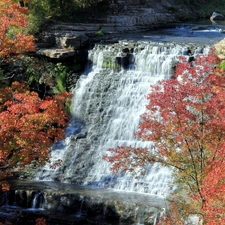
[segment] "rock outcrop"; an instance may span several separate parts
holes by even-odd
[[[0,222],[3,221],[3,223],[8,216],[9,221],[17,217],[17,221],[23,221],[23,218],[35,220],[35,217],[43,217],[47,219],[48,224],[55,224],[51,222],[57,219],[57,225],[60,221],[64,224],[87,224],[85,222],[93,220],[96,223],[100,219],[117,221],[119,223],[123,222],[127,224],[135,224],[139,223],[147,225],[153,225],[155,220],[159,215],[165,203],[163,199],[149,196],[141,195],[134,197],[132,193],[114,193],[104,189],[90,189],[69,185],[50,182],[18,182],[11,182],[11,190],[7,193],[0,193],[2,201],[0,202]],[[24,210],[28,208],[33,209],[33,213],[31,210]],[[87,220],[80,223],[80,219]],[[1,207],[3,205],[8,206],[9,208],[5,207]],[[11,211],[9,206],[13,206]],[[88,224],[93,224],[90,221]]]
[[[37,49],[36,53],[39,55],[45,56],[54,59],[64,60],[65,59],[72,58],[72,57],[80,61],[86,62],[87,57],[87,53],[86,49],[87,49],[89,43],[89,39],[85,34],[84,32],[80,31],[79,32],[79,27],[70,25],[55,24],[51,24],[46,30],[39,34],[39,38],[37,42]]]
[[[84,51],[91,45],[96,42],[100,42],[109,39],[117,40],[113,39],[114,35],[129,32],[139,31],[152,29],[163,26],[169,26],[170,23],[176,22],[176,18],[171,10],[174,0],[164,0],[157,3],[154,1],[149,1],[148,4],[141,0],[137,1],[129,0],[120,1],[112,1],[110,7],[108,14],[105,18],[95,18],[95,21],[101,21],[94,23],[78,23],[68,24],[62,23],[58,24],[53,21],[50,21],[43,31],[39,35],[37,43],[37,54],[53,59],[64,60],[70,58],[75,58],[76,62],[80,55],[80,51],[78,54],[77,50]],[[101,27],[104,32],[104,37],[96,34]],[[88,55],[82,54],[86,57]]]
[[[167,27],[172,25],[180,20],[191,20],[195,19],[197,14],[194,10],[190,10],[185,4],[178,4],[173,0],[162,0],[158,1],[152,0],[147,1],[141,0],[111,0],[108,10],[104,15],[104,17],[98,15],[98,12],[92,13],[85,15],[87,19],[93,23],[56,23],[55,21],[49,20],[43,31],[39,35],[37,43],[37,54],[49,58],[60,60],[74,59],[76,62],[81,61],[81,63],[87,61],[87,57],[86,50],[91,47],[97,42],[117,42],[117,36],[123,33],[136,32],[146,30],[152,30],[161,27]],[[211,17],[212,21],[220,19],[224,19],[223,15],[214,12]],[[98,34],[100,26],[104,32],[103,36]]]

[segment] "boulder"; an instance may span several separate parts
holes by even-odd
[[[88,44],[89,39],[84,33],[80,32],[70,32],[72,33],[60,34],[60,35],[55,37],[56,41],[56,46],[58,47],[65,48],[80,49],[84,47]]]
[[[80,49],[88,45],[89,39],[85,34],[84,32],[69,30],[71,29],[68,25],[68,30],[48,30],[39,35],[41,36],[41,37],[39,41],[38,40],[39,44],[40,47],[40,43],[48,43],[48,45],[53,47],[54,46],[58,48],[65,48],[76,49]]]
[[[62,59],[69,58],[75,56],[76,53],[75,50],[66,49],[52,48],[43,48],[45,49],[40,49],[36,51],[36,54],[48,57],[54,59]]]
[[[86,27],[78,26],[76,24],[72,25],[68,24],[52,24],[48,27],[44,31],[39,34],[39,38],[36,43],[36,54],[44,56],[53,59],[62,60],[74,58],[78,62],[86,64],[87,56],[87,50],[89,43],[89,37],[85,33]]]

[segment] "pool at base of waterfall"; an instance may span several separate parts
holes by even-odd
[[[36,220],[41,218],[45,219],[47,225],[129,225],[127,224],[132,225],[132,224],[115,219],[106,219],[102,216],[98,216],[94,217],[92,216],[88,216],[87,213],[78,214],[61,213],[59,212],[55,213],[45,210],[44,211],[16,208],[4,207],[6,208],[0,208],[0,222],[3,222],[3,224],[7,224],[7,221],[9,224],[18,225],[23,225],[25,224],[30,225],[34,225],[36,224]],[[138,224],[134,223],[134,225]]]

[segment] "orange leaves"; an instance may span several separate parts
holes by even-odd
[[[11,173],[7,171],[2,171],[0,168],[0,182],[1,180],[0,185],[0,190],[5,191],[9,190],[9,185],[5,180],[5,178],[10,176],[12,175]],[[0,160],[0,165],[1,167],[5,164],[2,164],[2,160]]]
[[[156,159],[155,159],[147,148],[133,148],[130,146],[119,146],[115,149],[109,149],[110,154],[103,157],[103,159],[111,163],[112,163],[111,170],[115,172],[117,172],[121,170],[124,171],[134,172],[134,168],[142,168],[147,163],[151,163],[156,161]]]
[[[21,7],[17,4],[14,3],[10,0],[1,0],[0,5],[0,16],[1,20],[0,39],[0,57],[3,58],[7,58],[13,53],[22,53],[28,51],[33,51],[35,47],[34,46],[34,37],[26,32],[26,28],[28,27],[27,16],[27,12],[28,14],[27,8]]]
[[[48,159],[49,153],[49,149],[52,145],[54,143],[64,137],[64,129],[67,124],[69,118],[68,116],[54,98],[48,97],[47,101],[39,98],[37,93],[29,91],[26,85],[16,82],[11,85],[13,86],[0,90],[0,98],[1,96],[3,106],[0,111],[0,155],[5,167],[13,166],[19,162],[21,167],[35,160],[37,164],[42,164]],[[6,176],[6,170],[2,171],[2,165],[0,165],[0,172]],[[2,179],[0,177],[0,184]]]
[[[168,212],[164,212],[164,216],[163,214],[161,218],[159,218],[159,220],[156,225],[185,225],[185,224],[181,217],[180,218],[180,214],[179,210],[181,209],[178,208],[176,203],[175,202],[171,202],[170,205],[170,211]]]
[[[62,161],[63,160],[59,159],[52,164],[50,166],[51,169],[55,169],[55,168],[60,166],[62,162]]]
[[[219,225],[223,225],[225,220],[225,199],[224,195],[225,191],[225,175],[224,170],[225,162],[220,160],[221,161],[214,161],[214,162],[211,166],[206,168],[207,170],[206,176],[204,178],[202,184],[202,188],[201,190],[206,200],[204,206],[202,210],[205,215],[206,224],[208,225],[212,225],[216,224]]]
[[[37,218],[36,221],[36,225],[46,225],[46,220],[43,218]]]
[[[0,187],[0,188],[4,193],[4,191],[8,191],[9,189],[9,184],[6,182],[1,182]],[[0,178],[3,178],[5,177],[1,177],[1,176],[0,174]]]

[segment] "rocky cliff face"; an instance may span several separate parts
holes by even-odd
[[[157,1],[151,0],[111,0],[109,6],[106,16],[102,17],[98,16],[100,8],[97,8],[94,14],[90,12],[90,17],[87,12],[87,19],[93,21],[92,23],[73,23],[67,24],[63,23],[57,24],[54,21],[47,24],[39,36],[37,48],[37,53],[48,57],[61,60],[62,59],[74,57],[76,58],[80,58],[80,50],[88,47],[88,44],[107,40],[112,39],[114,34],[131,32],[135,32],[154,29],[160,27],[167,27],[174,23],[179,21],[179,18],[188,19],[193,18],[193,11],[191,14],[189,9],[183,5],[175,4],[175,0],[161,0]],[[100,28],[104,31],[104,36],[100,35],[97,33]],[[77,53],[79,57],[76,57]]]
[[[128,0],[126,1],[118,1],[110,5],[110,9],[109,14],[107,17],[107,22],[114,25],[118,27],[123,27],[124,31],[131,30],[151,28],[172,22],[175,22],[176,20],[171,9],[173,5],[174,0],[162,1],[153,2],[155,1],[149,1],[148,3],[144,3],[144,1],[138,1]]]
[[[194,11],[190,9],[186,6],[181,4],[177,4],[175,0],[162,0],[156,1],[152,0],[148,1],[142,0],[124,0],[120,1],[112,1],[109,13],[106,20],[110,23],[115,23],[119,26],[120,23],[125,29],[131,26],[136,26],[136,28],[151,28],[164,25],[164,26],[171,22],[176,22],[181,19],[184,20],[191,19],[195,18]]]

